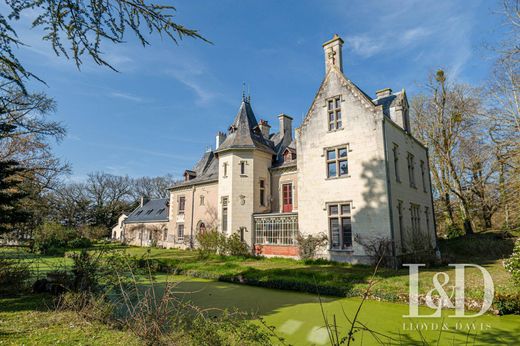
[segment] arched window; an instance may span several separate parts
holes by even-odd
[[[199,231],[200,233],[204,233],[206,231],[206,227],[204,223],[205,222],[200,222],[199,225]]]

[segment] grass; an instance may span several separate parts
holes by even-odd
[[[359,296],[365,291],[373,269],[368,266],[329,262],[308,262],[282,258],[250,258],[211,256],[206,259],[199,259],[197,251],[136,247],[130,247],[111,245],[112,249],[118,249],[138,258],[147,258],[184,275],[270,288],[275,288],[314,293],[318,290],[319,294],[346,297]],[[516,289],[512,286],[510,274],[503,268],[502,259],[510,255],[514,243],[514,239],[499,239],[495,233],[481,233],[475,235],[440,241],[441,252],[453,263],[472,263],[481,265],[489,272],[493,279],[496,291],[502,293],[514,293]],[[376,277],[378,283],[373,290],[372,298],[379,300],[399,302],[407,302],[409,278],[407,268],[396,270],[381,267]],[[3,254],[10,256],[27,256],[37,274],[41,275],[55,267],[67,267],[73,262],[69,258],[55,257],[40,257],[25,253],[21,250],[3,249]],[[481,300],[483,296],[483,278],[478,268],[466,268],[466,296],[468,300]],[[454,280],[455,268],[448,266],[430,268],[421,268],[419,279],[420,293],[424,294],[434,288],[432,278],[435,273],[442,271],[448,274],[452,283]]]
[[[48,307],[52,304],[46,295],[29,295],[13,298],[0,298],[0,345],[48,345],[53,344],[76,345],[140,345],[139,341],[129,333],[112,329],[100,323],[86,321],[73,312],[55,311]]]

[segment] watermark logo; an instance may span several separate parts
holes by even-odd
[[[449,264],[449,266],[455,267],[455,284],[452,286],[448,286],[450,279],[447,273],[443,272],[437,272],[432,279],[434,288],[428,291],[424,299],[427,306],[436,310],[433,314],[427,315],[423,315],[419,314],[419,268],[425,266],[425,264],[403,264],[403,266],[409,267],[409,314],[402,317],[409,318],[432,317],[441,317],[441,312],[442,308],[448,308],[455,309],[455,314],[447,317],[466,318],[473,318],[483,315],[492,305],[494,294],[494,284],[490,274],[485,268],[475,264]],[[484,291],[484,298],[479,312],[475,314],[465,314],[465,268],[470,267],[479,269],[483,277]],[[445,289],[449,287],[453,288],[452,289],[449,296]],[[437,293],[435,299],[433,295],[435,291]]]

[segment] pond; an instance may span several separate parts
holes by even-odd
[[[224,308],[235,308],[261,316],[269,326],[274,326],[277,334],[293,345],[325,345],[329,344],[321,307],[330,322],[335,316],[341,335],[345,335],[349,325],[345,315],[352,319],[361,301],[359,298],[343,298],[321,297],[322,305],[320,307],[320,298],[316,295],[262,288],[183,277],[176,290],[186,299],[201,307]],[[408,314],[408,305],[368,300],[364,303],[358,320],[375,333],[363,332],[356,333],[356,344],[370,345],[379,344],[378,338],[387,344],[416,345],[423,342],[436,344],[439,338],[439,344],[478,344],[507,345],[520,344],[520,316],[500,316],[486,315],[475,318],[451,318],[452,311],[444,311],[443,318],[428,318],[412,319],[402,317]],[[420,308],[422,314],[432,313],[428,308]],[[181,277],[174,277],[176,282]]]

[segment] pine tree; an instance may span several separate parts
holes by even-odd
[[[23,188],[23,179],[22,175],[24,168],[17,162],[13,160],[8,160],[4,161],[0,161],[0,234],[6,233],[16,230],[16,225],[27,221],[30,217],[30,213],[20,206],[23,199],[28,195]],[[14,126],[0,122],[0,141],[4,140],[8,133],[12,132],[15,128]]]

